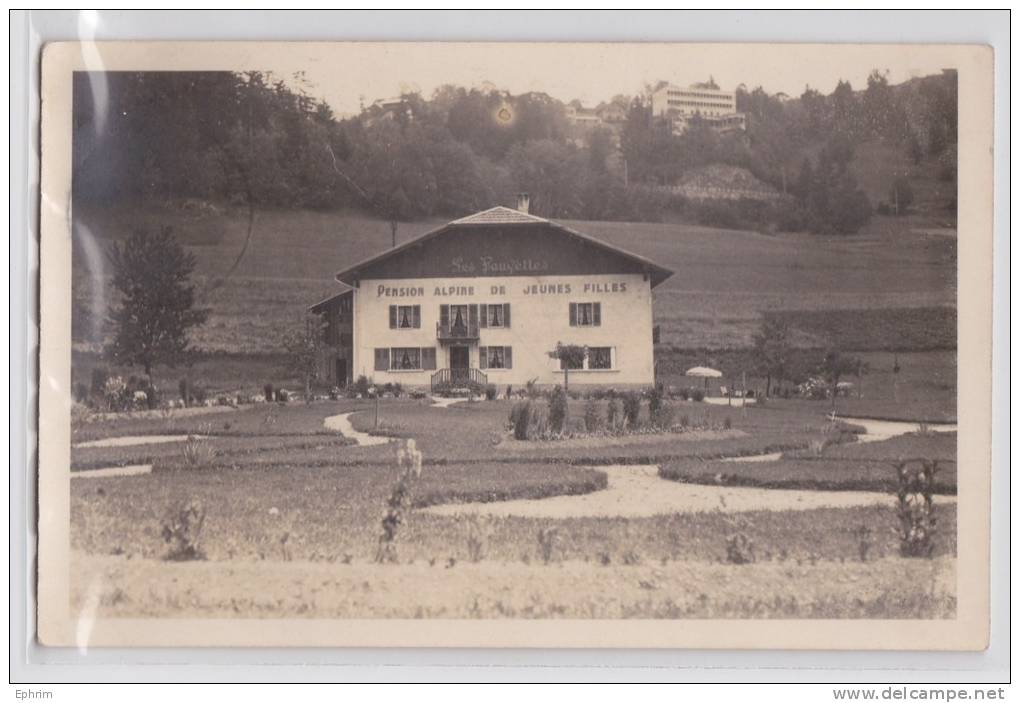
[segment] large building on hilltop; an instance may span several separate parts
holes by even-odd
[[[646,259],[549,220],[528,214],[526,196],[520,197],[518,210],[498,206],[457,220],[339,272],[335,277],[347,288],[310,308],[323,317],[328,352],[322,358],[322,375],[336,385],[344,385],[363,375],[377,384],[392,383],[422,387],[473,382],[520,386],[533,380],[542,385],[562,384],[564,373],[561,362],[548,356],[558,343],[586,346],[585,361],[570,371],[570,383],[623,387],[654,383],[652,290],[673,273]]]
[[[680,87],[669,84],[661,86],[651,94],[652,115],[653,119],[668,121],[674,134],[683,134],[697,118],[719,132],[740,131],[746,129],[746,116],[736,110],[736,92],[723,91],[712,81],[704,83],[697,83],[687,87]]]

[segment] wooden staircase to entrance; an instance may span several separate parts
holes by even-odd
[[[454,389],[461,387],[467,389],[474,385],[483,386],[487,384],[487,375],[476,368],[444,368],[436,371],[431,377],[431,389],[434,393],[437,387],[449,384]]]

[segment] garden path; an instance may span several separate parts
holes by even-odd
[[[201,435],[195,435],[182,434],[178,435],[147,435],[112,437],[73,444],[74,448],[90,448],[121,447],[184,441],[190,438],[197,439],[204,439],[208,437]]]
[[[482,503],[446,504],[424,508],[429,512],[442,515],[483,515],[501,517],[509,516],[562,519],[589,517],[649,517],[663,514],[717,512],[732,513],[760,510],[780,511],[825,508],[841,508],[876,505],[890,506],[895,498],[883,492],[794,490],[688,484],[660,479],[655,465],[614,465],[596,468],[607,473],[608,485],[606,489],[583,495]],[[945,497],[946,502],[956,498]]]
[[[455,403],[466,402],[467,398],[447,398],[434,396],[430,396],[431,403],[435,407],[442,408],[446,408]]]
[[[391,441],[391,438],[373,435],[356,430],[350,422],[350,416],[355,413],[346,413],[328,417],[324,419],[324,424],[326,428],[340,433],[346,437],[353,440],[360,446],[373,446],[385,444]]]
[[[96,478],[117,477],[150,474],[153,468],[151,464],[140,464],[117,467],[112,467],[93,470],[75,471],[71,473],[71,478]]]

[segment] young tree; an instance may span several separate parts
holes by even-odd
[[[106,352],[113,361],[133,366],[141,365],[151,380],[152,367],[158,363],[176,367],[189,353],[188,330],[204,323],[208,316],[208,310],[196,309],[194,289],[188,282],[196,264],[194,255],[187,253],[168,226],[155,235],[137,230],[124,244],[114,244],[109,251],[113,267],[113,284],[121,296],[120,304],[111,315],[114,337]]]
[[[292,371],[303,379],[305,390],[305,401],[307,405],[311,400],[311,383],[319,375],[319,360],[324,343],[324,338],[323,334],[324,326],[323,318],[318,315],[310,314],[303,320],[302,324],[296,326],[287,333],[284,339],[284,347],[287,353],[288,364]]]
[[[766,376],[766,398],[770,395],[772,379],[775,378],[777,386],[782,383],[786,375],[790,361],[791,346],[789,337],[790,331],[786,322],[778,318],[766,316],[763,321],[760,330],[754,336],[754,348],[759,372]]]
[[[842,377],[857,373],[863,368],[861,360],[841,354],[838,350],[832,349],[825,353],[820,369],[821,374],[830,388],[833,412],[835,410],[838,385]]]
[[[564,373],[564,389],[569,390],[569,370],[582,368],[587,351],[585,346],[573,344],[564,344],[557,342],[556,348],[548,353],[551,358],[560,360]]]

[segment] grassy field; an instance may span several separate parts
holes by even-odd
[[[355,561],[347,564],[288,561],[233,562],[228,570],[216,563],[200,562],[170,564],[115,556],[74,555],[72,568],[82,577],[72,589],[71,608],[77,612],[85,608],[101,617],[179,617],[183,610],[197,617],[236,618],[284,617],[361,618],[366,613],[388,618],[558,618],[703,618],[951,618],[956,615],[955,560],[945,557],[928,560],[881,559],[867,562],[773,561],[735,567],[716,563],[672,561],[613,566],[587,561],[558,561],[553,564],[485,561],[468,563],[445,560],[383,566]]]
[[[676,224],[571,222],[565,224],[645,256],[677,272],[656,290],[655,316],[662,329],[664,343],[689,348],[724,348],[748,346],[764,310],[848,310],[955,306],[956,237],[926,234],[913,228],[909,218],[899,218],[872,234],[835,238],[800,235],[771,235]],[[279,350],[280,330],[300,317],[302,309],[336,290],[332,277],[337,270],[390,246],[389,224],[353,212],[259,212],[249,248],[229,277],[223,280],[244,247],[247,212],[222,206],[166,206],[76,211],[75,218],[81,238],[86,231],[101,244],[126,237],[136,227],[173,226],[198,259],[197,279],[203,304],[213,309],[211,319],[195,336],[195,344],[202,349],[261,354]],[[442,224],[439,220],[400,224],[399,242]],[[76,265],[89,259],[79,254]]]

